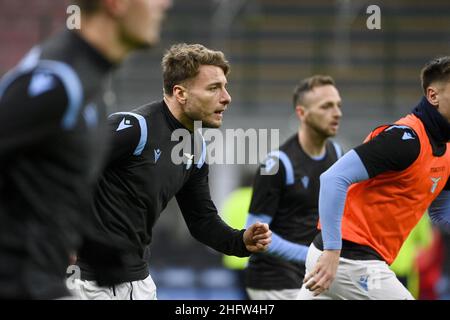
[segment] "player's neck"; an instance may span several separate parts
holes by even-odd
[[[133,49],[120,40],[119,32],[117,30],[117,25],[110,19],[99,14],[98,16],[85,18],[82,22],[82,28],[78,31],[81,37],[102,54],[108,60],[113,63],[120,63],[128,54]]]
[[[322,155],[325,153],[326,143],[327,138],[312,131],[313,130],[308,130],[300,128],[298,132],[298,139],[300,144],[302,148],[305,153],[312,157],[317,157]]]
[[[164,101],[173,117],[177,120],[185,127],[190,131],[193,132],[194,130],[194,121],[188,117],[174,99],[173,97],[169,97],[165,95],[164,96]]]

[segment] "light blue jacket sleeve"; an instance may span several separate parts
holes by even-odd
[[[324,249],[331,250],[338,250],[342,248],[341,223],[348,189],[351,184],[368,179],[369,176],[365,167],[358,155],[353,149],[347,153],[325,172],[320,177],[319,210],[319,214],[322,231],[322,236],[324,245]]]
[[[304,262],[308,251],[308,247],[303,245],[298,244],[284,239],[280,236],[272,231],[272,241],[269,246],[267,253],[271,255],[276,256],[289,261],[300,262]],[[264,223],[270,224],[272,220],[272,217],[265,215],[257,215],[249,213],[246,225],[246,229],[247,228],[254,223],[258,221]]]

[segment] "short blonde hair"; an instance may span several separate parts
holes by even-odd
[[[229,62],[227,61],[223,52],[211,50],[200,44],[190,44],[182,43],[180,44],[175,44],[167,50],[162,60],[164,93],[170,96],[172,95],[172,91],[174,86],[194,77],[199,73],[199,69],[201,65],[211,65],[219,67],[223,70],[224,74],[228,75],[230,68]]]

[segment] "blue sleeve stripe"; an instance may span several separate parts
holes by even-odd
[[[342,157],[343,152],[341,146],[337,143],[333,141],[332,142],[332,143],[335,149],[337,156],[338,159]]]
[[[284,259],[288,261],[293,261],[303,263],[307,260],[306,259],[309,247],[304,245],[298,244],[284,239],[276,233],[272,232],[272,241],[268,249],[268,253]]]
[[[202,139],[202,149],[201,158],[198,164],[197,163],[197,168],[200,169],[202,167],[206,160],[206,143],[204,138],[203,135],[201,135]]]
[[[292,164],[289,158],[285,152],[278,150],[277,151],[273,151],[268,154],[269,157],[274,156],[281,160],[285,168],[286,174],[286,185],[290,185],[294,184],[294,172]]]
[[[284,239],[274,232],[272,230],[272,242],[269,246],[268,253],[287,260],[290,261],[304,262],[308,251],[308,247],[303,245],[298,244],[288,241]],[[274,218],[270,216],[263,214],[259,214],[249,213],[246,224],[246,228],[248,228],[253,224],[259,221],[260,222],[270,224]]]
[[[249,213],[247,219],[245,228],[247,228],[253,224],[259,221],[260,222],[270,224],[273,218],[271,216],[263,214],[257,214]]]
[[[147,135],[148,130],[147,127],[147,123],[144,117],[141,115],[135,113],[129,112],[116,112],[118,113],[114,113],[109,116],[110,117],[114,115],[130,115],[134,117],[139,121],[140,129],[140,139],[138,144],[133,154],[133,155],[137,156],[141,154],[147,142]]]
[[[412,130],[411,127],[402,125],[393,125],[391,126],[385,130],[386,132],[392,129],[397,128],[404,129],[408,129]]]
[[[67,64],[62,62],[50,60],[41,60],[38,65],[38,69],[50,70],[54,74],[61,80],[65,88],[68,99],[68,105],[62,120],[62,127],[67,130],[73,129],[76,124],[78,115],[82,106],[83,98],[83,88],[80,80],[76,72]]]
[[[18,78],[24,74],[30,71],[37,66],[41,52],[40,47],[34,47],[22,60],[16,67],[7,73],[3,76],[0,82],[0,99],[9,86]]]

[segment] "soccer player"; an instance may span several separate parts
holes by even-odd
[[[368,137],[365,143],[350,151],[321,176],[321,185],[319,199],[319,208],[321,231],[309,249],[306,262],[307,275],[299,295],[299,299],[414,299],[387,266],[393,262],[406,238],[428,207],[431,220],[439,224],[445,225],[450,223],[450,185],[447,181],[450,171],[450,153],[448,149],[450,137],[450,56],[433,59],[422,69],[421,77],[424,96],[412,112],[392,125],[385,125],[377,128]]]
[[[297,298],[305,272],[304,264],[309,245],[317,233],[318,212],[319,176],[333,164],[342,154],[341,147],[328,139],[337,133],[342,114],[341,107],[341,98],[332,77],[323,75],[315,75],[302,81],[294,90],[293,103],[300,125],[299,129],[279,150],[270,153],[255,178],[253,195],[249,211],[248,223],[258,220],[268,223],[272,231],[272,241],[267,252],[251,256],[246,272],[246,287],[250,298],[258,300],[291,300]]]
[[[145,105],[131,112],[120,112],[111,115],[109,119],[110,130],[113,134],[113,146],[108,165],[99,182],[93,205],[95,211],[97,234],[114,243],[124,251],[123,261],[125,268],[114,276],[120,284],[109,287],[97,285],[92,274],[92,267],[84,256],[93,250],[87,247],[80,251],[78,263],[81,269],[81,279],[75,292],[80,299],[156,299],[156,288],[149,273],[149,267],[143,253],[151,242],[153,226],[171,198],[175,197],[191,234],[199,241],[225,254],[240,256],[249,256],[251,252],[263,252],[270,242],[270,231],[267,224],[255,223],[246,230],[232,229],[221,220],[211,199],[208,182],[208,166],[205,162],[206,147],[200,132],[194,132],[194,121],[201,121],[204,127],[217,128],[221,126],[223,114],[232,100],[226,88],[229,65],[222,52],[210,50],[199,44],[179,44],[171,47],[162,59],[164,87],[164,100]],[[178,164],[175,150],[181,150],[184,161]],[[177,135],[187,133],[180,142]]]
[[[15,299],[47,299],[62,298],[69,295],[65,283],[66,271],[70,254],[81,242],[82,230],[89,227],[89,217],[85,214],[96,178],[103,160],[106,143],[106,110],[103,100],[103,80],[112,68],[120,63],[129,52],[138,48],[151,46],[159,40],[159,24],[170,1],[81,0],[76,2],[82,10],[82,25],[79,31],[64,31],[42,44],[35,46],[16,67],[3,77],[0,84],[0,162],[2,169],[0,175],[0,298]]]

